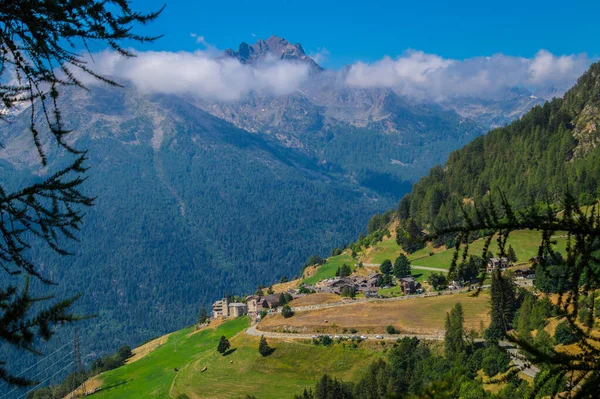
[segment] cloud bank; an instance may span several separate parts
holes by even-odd
[[[577,79],[589,66],[593,60],[585,54],[556,56],[542,49],[532,58],[513,57],[500,54],[487,57],[478,57],[461,60],[446,59],[437,55],[410,50],[396,58],[386,57],[374,63],[356,62],[343,70],[330,72],[337,84],[352,88],[386,88],[394,90],[400,94],[424,100],[442,101],[446,98],[471,96],[484,98],[513,87],[523,87],[534,91],[563,91],[575,83]],[[301,88],[322,84],[323,79],[312,80],[309,66],[303,63],[267,58],[260,63],[249,65],[240,63],[237,59],[224,57],[222,52],[207,44],[204,50],[193,52],[138,52],[136,58],[126,59],[113,52],[106,52],[94,55],[93,69],[101,74],[131,82],[140,90],[152,93],[179,94],[191,94],[207,100],[228,101],[238,100],[253,92],[258,92],[278,96],[290,94]],[[190,35],[202,44],[206,44],[204,37],[194,34]],[[321,50],[319,57],[328,55],[327,50]],[[90,79],[86,84],[95,84]]]
[[[348,86],[362,88],[380,87],[393,89],[405,95],[428,98],[436,100],[454,96],[477,96],[484,97],[508,88],[523,87],[534,91],[554,87],[560,90],[564,90],[576,82],[577,78],[588,68],[592,61],[586,54],[574,55],[556,56],[542,49],[532,58],[513,57],[499,54],[488,57],[478,57],[462,60],[445,59],[439,56],[418,51],[409,51],[395,59],[387,57],[372,64],[359,62],[350,66],[345,81]]]
[[[205,99],[224,101],[234,101],[254,91],[278,96],[290,94],[302,86],[309,78],[309,68],[306,64],[268,59],[253,66],[242,64],[236,59],[218,56],[212,51],[198,51],[194,52],[138,52],[136,58],[125,58],[113,52],[105,52],[94,56],[95,61],[91,67],[95,71],[101,74],[128,81],[144,92],[170,94],[193,94]],[[94,84],[93,80],[86,80],[85,84]]]

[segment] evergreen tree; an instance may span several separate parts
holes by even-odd
[[[406,222],[406,228],[398,227],[396,231],[396,241],[399,246],[405,251],[410,254],[416,251],[425,247],[425,243],[423,240],[423,235],[422,230],[415,220],[411,218]]]
[[[442,273],[433,272],[429,277],[428,280],[431,286],[436,290],[441,290],[447,287],[448,283],[446,276]]]
[[[200,310],[198,318],[198,324],[204,324],[209,318],[209,317],[205,308],[203,305],[200,309]]]
[[[281,313],[285,318],[289,318],[293,316],[294,315],[294,311],[290,308],[290,306],[286,304],[286,305],[283,306]]]
[[[268,356],[273,353],[274,350],[268,344],[265,337],[261,336],[259,344],[258,350],[261,356],[265,357]]]
[[[411,264],[407,257],[403,254],[401,254],[395,259],[393,273],[397,278],[399,278],[411,276]]]
[[[221,336],[220,340],[218,344],[217,351],[222,354],[225,354],[230,348],[230,343],[226,338],[225,336]]]
[[[464,312],[461,304],[457,303],[451,311],[446,316],[446,323],[445,327],[446,329],[444,342],[445,344],[445,355],[447,359],[455,361],[461,359],[466,352],[466,345],[464,339]]]
[[[66,154],[61,160],[64,167],[50,176],[30,185],[15,186],[13,191],[4,185],[5,179],[1,179],[0,194],[2,209],[0,250],[2,271],[7,273],[0,288],[0,345],[5,343],[17,349],[39,354],[34,345],[41,340],[46,341],[53,337],[55,325],[73,322],[78,319],[69,310],[78,297],[72,297],[44,307],[43,302],[51,300],[52,296],[33,298],[29,291],[30,276],[49,286],[54,283],[38,267],[30,257],[35,250],[45,246],[60,255],[67,255],[66,242],[75,241],[82,224],[84,209],[93,205],[95,200],[81,192],[87,169],[85,149],[71,147],[68,130],[59,107],[60,91],[69,86],[84,88],[82,77],[91,77],[114,86],[115,82],[90,70],[85,54],[76,53],[73,48],[86,48],[89,41],[108,46],[124,56],[133,56],[120,45],[127,40],[146,42],[156,39],[137,35],[132,30],[134,25],[147,23],[155,19],[159,13],[143,14],[131,10],[129,1],[107,2],[95,0],[65,1],[43,0],[17,0],[0,2],[0,102],[5,110],[12,110],[20,106],[30,113],[31,140],[37,153],[39,163],[44,167],[48,166],[46,149],[54,144]],[[4,360],[0,359],[0,380],[16,385],[31,385],[27,378],[11,376]],[[50,139],[46,148],[41,137],[46,130]],[[22,283],[25,287],[19,291],[17,285]],[[7,122],[6,118],[1,116],[0,121]]]
[[[287,302],[287,301],[284,294],[282,292],[279,297],[279,306],[282,306],[286,304]]]
[[[501,271],[498,269],[492,273],[491,292],[491,308],[490,312],[491,320],[490,325],[485,335],[486,339],[493,341],[497,341],[503,338],[505,333],[512,328],[512,322],[514,318],[514,314],[516,309],[516,296],[514,283],[511,279],[503,275]]]
[[[510,262],[514,264],[515,263],[519,260],[518,259],[516,255],[516,253],[512,245],[509,245],[507,252],[507,257]]]
[[[386,259],[381,263],[380,268],[381,273],[388,275],[392,272],[392,264],[390,260]]]
[[[534,296],[528,295],[524,300],[518,312],[517,331],[521,339],[531,342],[532,340],[531,329],[532,331],[532,316],[534,304]]]

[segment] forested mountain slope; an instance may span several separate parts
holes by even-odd
[[[452,220],[461,212],[458,205],[480,200],[492,191],[502,191],[516,207],[526,206],[536,202],[560,200],[565,189],[571,190],[585,204],[598,197],[600,184],[600,134],[598,130],[600,119],[600,64],[596,63],[579,80],[577,84],[560,99],[555,99],[541,106],[536,106],[521,118],[506,127],[493,130],[486,135],[477,138],[463,148],[452,153],[444,166],[436,166],[427,175],[414,185],[412,191],[401,200],[398,208],[400,219],[414,218],[422,225],[433,222],[443,223],[447,216]]]
[[[79,323],[80,334],[90,338],[84,353],[110,351],[122,344],[134,344],[191,323],[195,320],[200,305],[208,305],[225,294],[240,294],[253,291],[259,283],[278,281],[282,275],[292,276],[311,253],[324,252],[357,234],[372,213],[393,204],[391,196],[381,196],[339,173],[332,173],[301,153],[280,146],[265,135],[250,133],[214,117],[175,96],[146,96],[131,89],[95,89],[92,93],[65,93],[64,118],[72,122],[75,146],[89,150],[89,177],[84,186],[85,192],[97,198],[96,205],[86,211],[80,242],[68,246],[75,256],[63,257],[37,248],[32,256],[45,276],[57,282],[59,286],[43,286],[34,281],[36,292],[51,293],[61,298],[81,293],[74,310],[80,314],[98,314],[96,318]],[[29,164],[36,156],[27,126],[27,115],[23,114],[14,120],[10,128],[2,131],[4,137],[12,137],[0,153],[9,187],[53,170],[31,170]],[[64,335],[51,342],[57,345],[73,339]],[[55,147],[49,146],[50,158],[55,156]],[[14,361],[15,369],[24,368],[22,364]]]

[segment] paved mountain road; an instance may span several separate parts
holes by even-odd
[[[448,269],[438,268],[425,266],[411,265],[411,269],[421,270],[425,270],[437,272],[448,273]],[[369,267],[378,267],[381,265],[377,263],[365,263],[362,265]]]

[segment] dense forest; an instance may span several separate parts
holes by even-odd
[[[578,197],[580,204],[590,204],[599,195],[600,181],[600,148],[597,148],[600,98],[600,64],[596,63],[579,80],[577,84],[560,99],[555,99],[543,105],[535,107],[518,120],[505,127],[493,130],[486,135],[477,138],[463,148],[452,153],[444,166],[436,166],[423,178],[413,186],[412,191],[401,200],[398,207],[398,214],[401,220],[413,219],[421,227],[433,224],[440,226],[461,217],[463,208],[479,202],[491,193],[500,193],[510,200],[513,206],[521,208],[543,202],[555,203],[560,200],[567,189]]]

